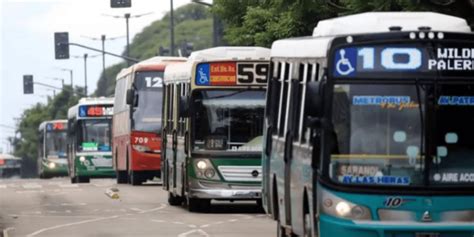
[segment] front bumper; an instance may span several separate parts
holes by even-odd
[[[405,237],[428,236],[451,237],[474,237],[474,225],[471,223],[432,223],[402,222],[389,222],[367,221],[352,221],[344,220],[326,215],[322,214],[320,218],[319,228],[321,237],[343,236],[360,237]]]
[[[191,182],[191,186],[188,195],[192,198],[208,199],[221,200],[256,200],[261,199],[261,186],[252,184],[253,185],[248,185],[240,184],[236,185],[225,183],[220,183],[216,182],[214,183],[193,179]]]

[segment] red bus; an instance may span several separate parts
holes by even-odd
[[[160,176],[161,148],[161,134],[162,94],[162,84],[163,76],[166,65],[178,62],[183,62],[187,59],[176,57],[153,57],[124,69],[117,75],[115,91],[115,99],[113,119],[113,163],[117,176],[117,183],[129,183],[133,185],[139,185],[148,180]]]

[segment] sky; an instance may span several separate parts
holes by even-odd
[[[15,127],[16,121],[24,110],[39,102],[45,103],[48,95],[52,96],[54,92],[50,89],[35,84],[35,93],[31,95],[23,95],[22,75],[29,74],[34,75],[34,81],[61,87],[61,81],[49,78],[64,78],[66,84],[70,84],[69,72],[59,70],[58,68],[67,68],[73,70],[74,85],[84,86],[84,62],[82,57],[86,52],[90,57],[87,64],[88,90],[89,94],[94,91],[102,69],[102,57],[95,57],[98,53],[72,46],[70,48],[71,59],[65,60],[54,60],[54,32],[68,31],[70,42],[78,43],[97,48],[101,48],[101,42],[92,40],[88,37],[99,38],[103,34],[110,38],[121,37],[115,40],[106,41],[106,51],[121,54],[125,48],[126,40],[126,34],[125,19],[119,19],[104,15],[123,15],[127,13],[138,15],[152,12],[152,14],[137,18],[130,19],[130,38],[154,21],[160,19],[170,8],[170,0],[132,0],[132,8],[118,9],[110,9],[110,0],[0,0],[0,54],[0,126],[0,148],[4,151],[9,148],[5,138],[14,135],[14,129],[5,126]],[[174,8],[190,3],[192,0],[174,0]],[[120,59],[107,56],[106,61],[107,66],[117,63]]]

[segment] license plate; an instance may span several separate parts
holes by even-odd
[[[416,233],[416,235],[414,236],[419,237],[439,237],[441,236],[440,233]]]
[[[91,160],[95,167],[111,167],[112,165],[112,159],[98,158]]]

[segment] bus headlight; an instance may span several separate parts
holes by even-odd
[[[215,180],[220,180],[220,179],[210,160],[206,159],[198,159],[193,162],[194,166],[195,173],[197,178]]]
[[[207,167],[207,163],[205,161],[201,160],[200,160],[196,163],[196,167],[201,170],[205,170]]]
[[[80,162],[83,162],[87,159],[83,156],[82,156],[79,158]]]
[[[50,162],[48,165],[49,168],[51,169],[55,169],[56,168],[56,164],[54,162]]]
[[[133,149],[139,152],[148,152],[152,150],[147,146],[139,145],[132,145]]]
[[[321,208],[322,212],[329,215],[341,218],[355,220],[370,220],[372,219],[370,211],[366,206],[358,205],[338,197],[322,189],[321,199],[322,197]]]

